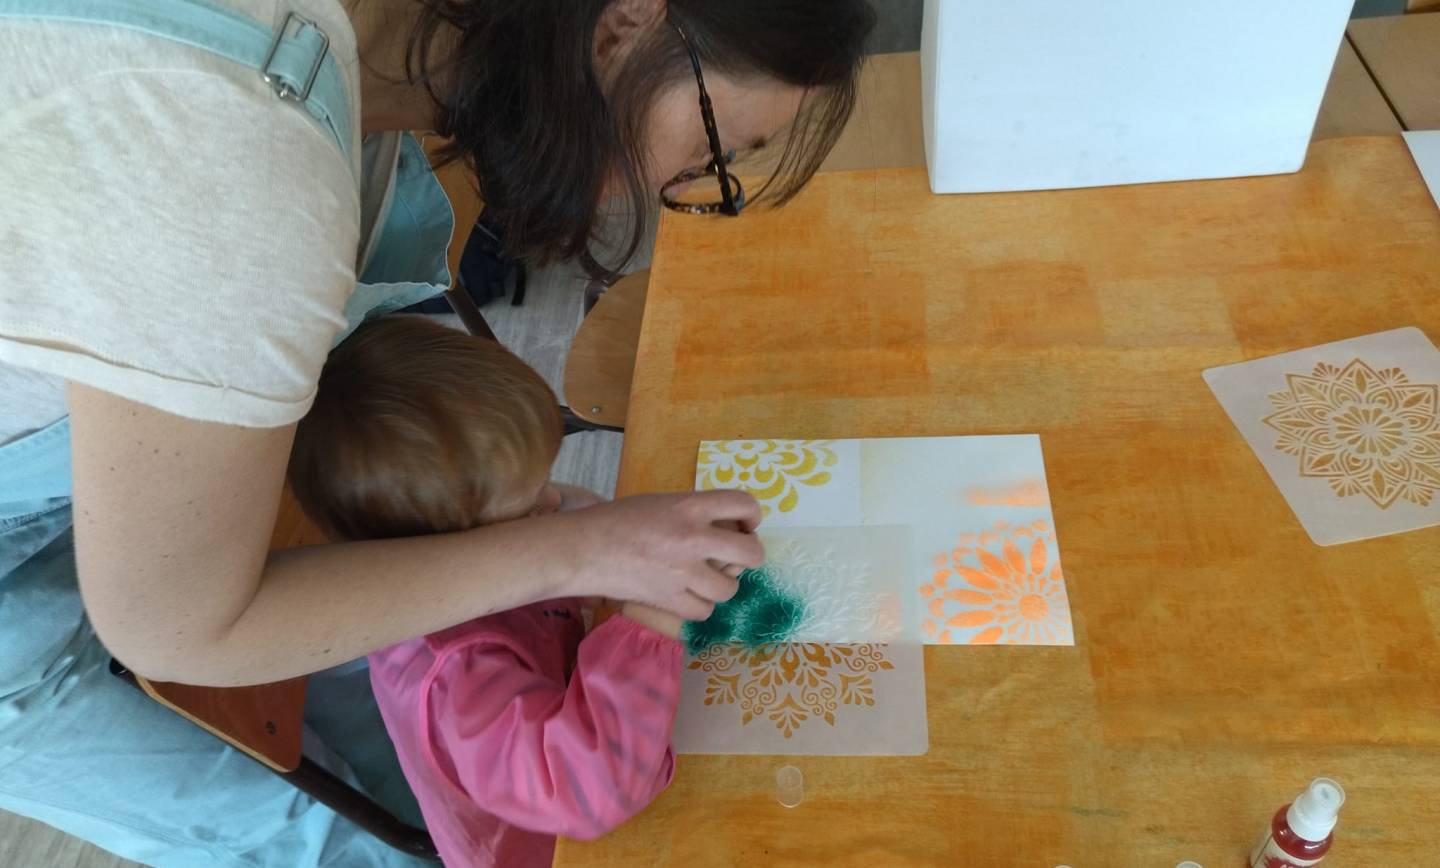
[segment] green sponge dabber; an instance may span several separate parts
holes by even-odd
[[[789,641],[804,620],[806,609],[804,601],[781,587],[767,565],[742,572],[738,578],[739,590],[733,598],[717,605],[709,618],[702,622],[686,621],[680,637],[692,655],[720,643],[735,643],[751,648]]]

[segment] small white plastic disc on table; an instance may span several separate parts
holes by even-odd
[[[787,765],[780,768],[776,774],[776,791],[777,799],[781,805],[787,808],[797,807],[803,800],[804,794],[803,775],[799,769],[792,765]]]

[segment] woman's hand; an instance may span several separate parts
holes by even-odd
[[[751,495],[733,490],[691,493],[634,496],[553,517],[574,522],[578,548],[580,583],[576,594],[601,594],[616,599],[646,603],[688,620],[705,620],[718,602],[730,599],[739,589],[733,574],[742,568],[759,567],[764,561],[764,548],[753,532],[762,517],[759,506]]]

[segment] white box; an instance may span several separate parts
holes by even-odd
[[[922,84],[926,154],[932,190],[939,193],[1048,189],[1283,173],[1300,169],[1353,0],[987,0],[925,0],[922,45]]]

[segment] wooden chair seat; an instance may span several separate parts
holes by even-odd
[[[395,849],[423,859],[438,860],[433,842],[425,831],[408,826],[371,799],[301,753],[307,678],[300,677],[280,682],[243,687],[220,688],[151,681],[129,671],[120,661],[111,661],[112,673],[132,683],[156,701],[266,766],[282,778]],[[325,543],[325,536],[308,520],[286,484],[271,539],[271,550]]]
[[[584,320],[573,341],[565,366],[564,389],[567,405],[576,416],[597,426],[623,428],[627,415],[631,384],[650,274],[648,269],[624,277],[604,293]]]

